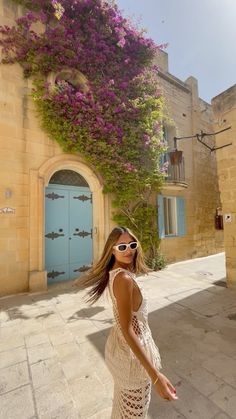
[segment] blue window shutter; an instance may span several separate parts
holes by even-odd
[[[165,236],[164,218],[164,210],[163,197],[162,195],[158,195],[158,200],[157,198],[158,204],[158,224],[159,238],[164,238]]]
[[[160,157],[159,163],[161,168],[164,164],[165,162],[165,155],[163,152]]]
[[[186,235],[186,222],[185,205],[185,201],[183,198],[177,197],[177,234],[178,236],[182,236]]]

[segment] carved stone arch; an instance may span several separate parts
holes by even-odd
[[[90,91],[88,79],[79,70],[72,68],[64,68],[57,73],[52,73],[48,76],[47,80],[52,88],[59,84],[59,82],[66,82],[73,87],[76,91],[80,91],[84,93],[86,93]]]
[[[102,181],[80,156],[65,154],[61,154],[50,159],[43,163],[39,169],[35,170],[30,170],[30,256],[29,279],[29,291],[41,291],[47,289],[47,274],[45,270],[44,253],[44,245],[45,203],[44,199],[45,189],[48,185],[53,174],[59,170],[72,170],[79,173],[86,180],[93,195],[93,248],[94,262],[98,259],[101,254],[107,234],[110,228],[110,201],[107,195],[104,195],[102,191],[103,187]]]

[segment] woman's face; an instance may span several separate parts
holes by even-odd
[[[135,249],[127,248],[125,251],[121,252],[119,250],[115,249],[113,249],[113,253],[115,258],[118,263],[126,265],[132,265],[135,254],[137,250]],[[119,245],[120,244],[128,244],[136,241],[127,233],[122,233],[119,238],[115,244],[115,246]]]

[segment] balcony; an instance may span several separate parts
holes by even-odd
[[[164,186],[163,184],[163,189],[174,190],[181,190],[186,189],[188,185],[185,178],[185,163],[184,161],[183,152],[179,150],[176,150],[168,152],[163,156],[163,159],[164,163],[168,163],[168,166],[166,180]]]

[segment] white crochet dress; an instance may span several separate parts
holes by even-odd
[[[125,339],[122,333],[119,321],[119,317],[116,299],[113,292],[113,284],[115,276],[122,271],[128,273],[135,282],[135,274],[122,268],[120,268],[110,271],[110,275],[108,287],[110,295],[112,300],[114,316],[115,321],[107,340],[105,350],[105,357],[106,363],[114,379],[114,395],[111,419],[119,419],[146,418],[147,413],[150,401],[151,389],[151,381],[146,371],[132,351]],[[142,289],[142,302],[139,310],[133,313],[132,322],[133,328],[141,343],[153,364],[158,370],[161,369],[161,361],[159,351],[153,340],[148,323],[147,299]]]

